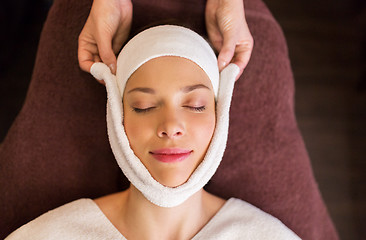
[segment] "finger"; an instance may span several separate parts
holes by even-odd
[[[246,43],[244,43],[237,45],[234,57],[232,61],[234,63],[239,67],[240,71],[236,79],[236,80],[240,77],[247,65],[250,59],[253,47],[253,42],[249,41]]]
[[[216,29],[212,29],[210,32],[208,28],[208,35],[210,42],[216,51],[218,52],[222,49],[223,43],[223,39],[220,33]]]
[[[223,45],[219,53],[218,58],[218,63],[219,69],[220,71],[228,65],[228,63],[230,63],[234,55],[236,45],[235,40],[233,36],[226,36],[224,35]]]
[[[210,22],[207,21],[206,24],[207,31],[209,39],[215,50],[218,52],[222,49],[223,42],[223,38],[221,34],[217,25],[216,23]]]
[[[244,70],[248,63],[251,55],[251,53],[248,49],[247,51],[239,53],[235,55],[232,62],[239,66],[239,68]]]
[[[94,56],[96,52],[96,46],[91,44],[87,44],[81,41],[81,43],[79,40],[78,57],[79,65],[82,70],[86,72],[90,72],[90,69],[92,65],[94,62]]]
[[[102,62],[99,56],[100,55],[94,55],[94,63],[97,62]]]
[[[79,65],[82,70],[90,73],[90,69],[94,62],[94,59],[92,54],[88,52],[82,51],[84,50],[79,50],[78,57]]]
[[[104,32],[97,35],[101,37],[98,40],[97,38],[97,43],[98,47],[99,55],[102,61],[103,62],[110,68],[112,73],[115,74],[116,72],[116,57],[112,49],[112,37],[109,33],[105,32]]]

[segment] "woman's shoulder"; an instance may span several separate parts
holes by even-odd
[[[78,235],[81,239],[89,234],[103,235],[101,234],[105,232],[105,229],[101,229],[106,225],[103,215],[92,199],[79,199],[52,210],[42,215],[30,222],[24,225],[8,236],[5,240],[30,239],[78,239]]]
[[[197,239],[205,239],[205,236],[217,236],[217,239],[243,239],[243,237],[250,239],[269,239],[273,240],[280,239],[300,239],[296,234],[287,227],[278,219],[254,206],[251,204],[239,199],[231,198],[225,204],[197,236]]]

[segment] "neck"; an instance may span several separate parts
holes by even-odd
[[[223,202],[209,194],[202,189],[193,195],[183,203],[178,206],[170,208],[164,208],[153,204],[149,201],[131,184],[131,187],[122,194],[121,209],[121,217],[123,224],[120,230],[127,239],[191,239],[209,220],[218,210],[222,206]],[[136,231],[136,229],[140,229],[142,231]]]

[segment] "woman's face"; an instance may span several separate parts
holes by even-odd
[[[185,183],[204,157],[212,137],[216,123],[214,93],[211,82],[203,70],[193,62],[184,58],[168,56],[152,59],[144,64],[131,76],[126,85],[123,98],[124,116],[124,127],[132,149],[148,170],[154,179],[166,186],[175,187]]]

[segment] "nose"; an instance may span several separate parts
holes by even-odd
[[[175,139],[181,137],[185,134],[185,130],[183,120],[176,111],[172,110],[166,110],[165,112],[160,115],[160,119],[158,127],[157,132],[158,137],[163,138]]]

